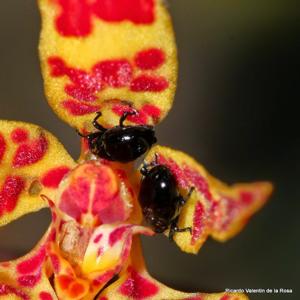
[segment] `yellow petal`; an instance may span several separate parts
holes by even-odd
[[[41,209],[47,205],[39,196],[46,193],[49,197],[53,196],[59,183],[62,178],[75,164],[64,148],[52,134],[37,126],[21,122],[9,121],[0,121],[0,226],[4,225],[25,214]]]
[[[57,115],[72,126],[81,129],[92,130],[91,123],[96,111],[102,110],[103,116],[99,121],[104,125],[116,125],[122,113],[133,108],[139,111],[138,115],[129,117],[130,122],[142,124],[154,124],[163,119],[171,107],[176,87],[177,73],[177,57],[175,41],[170,16],[163,4],[163,0],[138,0],[98,1],[76,0],[77,1],[38,0],[42,18],[42,29],[40,43],[40,56],[47,98],[50,105]]]
[[[183,251],[191,253],[197,253],[209,235],[220,241],[224,241],[238,233],[244,226],[252,215],[265,204],[272,191],[272,184],[268,182],[260,182],[245,184],[240,184],[229,186],[214,178],[197,162],[186,154],[166,147],[156,146],[149,153],[145,159],[148,163],[156,160],[155,156],[157,155],[159,164],[166,165],[174,175],[177,181],[179,191],[187,200],[186,204],[181,208],[178,226],[180,228],[192,227],[192,234],[185,232],[175,234],[174,240]],[[187,196],[193,186],[194,190],[189,197]]]

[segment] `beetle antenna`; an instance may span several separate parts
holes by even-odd
[[[120,119],[119,124],[120,127],[124,127],[124,123],[123,125],[124,122],[127,118],[129,116],[137,115],[137,111],[135,110],[131,111],[127,111],[123,113]]]

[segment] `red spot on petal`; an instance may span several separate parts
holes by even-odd
[[[130,82],[132,77],[132,66],[127,60],[123,59],[121,60],[114,60],[104,61],[97,64],[93,67],[93,73],[102,78],[102,81],[106,84],[112,87],[118,88],[127,86]]]
[[[50,67],[51,71],[50,72],[51,76],[56,77],[60,77],[66,75],[68,71],[68,69],[63,59],[62,59],[58,57],[51,57],[49,58],[48,59],[48,63]]]
[[[63,225],[68,221],[61,220],[60,224],[59,222],[59,227],[58,231],[61,232],[63,227]]]
[[[78,100],[90,101],[94,101],[98,98],[95,94],[103,88],[102,77],[101,79],[102,73],[90,74],[83,70],[72,68],[67,68],[66,74],[72,82],[74,84],[70,84],[65,87],[66,93]]]
[[[128,268],[129,276],[129,277],[121,286],[119,290],[120,293],[125,296],[130,298],[137,299],[141,300],[155,295],[158,293],[159,289],[156,285],[140,275],[132,268]]]
[[[92,213],[96,215],[97,214],[101,214],[107,207],[108,209],[113,208],[110,206],[114,206],[118,205],[118,195],[119,189],[112,191],[111,185],[116,179],[111,173],[109,168],[102,166],[101,170],[100,168],[94,170],[98,173],[96,173],[95,180],[95,187],[94,194],[92,200]]]
[[[68,289],[68,288],[74,280],[71,276],[65,275],[60,275],[57,277],[57,281],[62,289],[64,290]]]
[[[83,285],[77,282],[73,283],[75,284],[72,284],[69,292],[70,296],[76,298],[74,297],[78,296],[84,292],[84,290],[85,290]]]
[[[52,220],[53,224],[55,222],[57,218],[57,214],[53,211],[54,212],[51,212]]]
[[[51,75],[54,77],[68,76],[72,83],[65,86],[65,92],[70,96],[78,100],[85,101],[95,101],[99,97],[95,94],[103,88],[103,85],[101,76],[102,76],[100,72],[95,72],[90,74],[86,71],[70,67],[68,67],[64,60],[58,57],[51,57],[47,60],[51,70]]]
[[[107,0],[96,0],[92,8],[97,17],[109,22],[119,22],[127,20],[131,21],[136,24],[150,24],[154,22],[154,0],[113,0],[115,1]]]
[[[137,114],[128,116],[127,119],[132,122],[138,124],[146,124],[148,120],[148,118],[146,114],[142,111],[137,111]],[[131,112],[135,110],[133,108],[126,105],[119,104],[115,104],[112,109],[113,112],[120,116],[121,116],[125,113],[123,112]]]
[[[17,265],[17,271],[21,274],[28,274],[33,272],[40,268],[42,263],[44,262],[45,256],[46,254],[45,247],[42,247],[37,254],[30,258],[22,262]]]
[[[46,200],[48,203],[50,208],[54,208],[55,206],[54,202],[48,198],[46,198]]]
[[[65,92],[70,96],[76,99],[86,101],[93,101],[97,100],[97,96],[94,95],[95,91],[96,92],[98,91],[95,89],[89,89],[81,86],[79,87],[75,85],[67,85],[65,88]]]
[[[58,273],[60,270],[60,262],[58,256],[54,254],[50,254],[49,256],[51,261],[52,266],[55,273]]]
[[[51,76],[56,77],[60,77],[65,75],[68,76],[74,85],[74,87],[80,88],[80,87],[88,89],[93,89],[98,84],[94,77],[87,72],[83,70],[75,68],[69,67],[63,59],[59,57],[53,56],[49,58],[48,59],[48,63],[50,68],[50,72]]]
[[[131,83],[130,89],[135,92],[161,92],[168,88],[169,84],[167,80],[163,77],[154,76],[146,75],[139,75],[141,76],[135,78]]]
[[[42,159],[44,155],[45,155],[48,148],[48,142],[44,135],[41,135],[38,139],[28,144],[21,144],[16,151],[16,152],[13,159],[13,167],[18,168],[34,164],[35,163]]]
[[[1,262],[0,265],[1,267],[8,268],[11,266],[10,262]]]
[[[54,0],[60,7],[60,14],[56,19],[56,27],[59,33],[64,36],[72,36],[83,37],[89,35],[92,30],[92,15],[108,22],[119,22],[127,20],[131,21],[136,24],[151,24],[154,20],[154,0],[116,0],[112,1],[110,0],[97,0],[93,2],[90,2],[86,0]]]
[[[40,281],[41,277],[41,273],[37,273],[39,274],[29,275],[25,275],[18,278],[18,283],[23,286],[26,287],[33,287]]]
[[[70,168],[65,166],[59,166],[61,167],[54,168],[50,170],[42,176],[42,177],[41,181],[44,186],[50,188],[57,188],[59,184],[63,178],[70,170]]]
[[[76,116],[80,116],[93,113],[98,111],[100,110],[100,106],[98,105],[90,105],[85,103],[81,103],[73,100],[66,100],[62,102],[63,106],[63,107],[67,109],[68,112],[72,115]]]
[[[106,272],[95,279],[94,279],[92,284],[96,287],[99,286],[101,286],[108,282],[115,274],[115,272],[113,271],[108,271]],[[106,299],[105,296],[104,298]],[[102,299],[101,297],[100,299]]]
[[[82,178],[83,179],[77,181],[63,192],[60,199],[59,208],[64,212],[75,219],[79,221],[81,214],[86,213],[88,209],[90,189],[91,188],[90,183]]]
[[[192,240],[192,244],[200,237],[203,232],[204,226],[205,209],[204,209],[203,205],[199,202],[196,203],[193,220]]]
[[[16,206],[17,202],[22,191],[24,190],[25,186],[25,182],[21,177],[15,176],[11,176],[7,177],[0,192],[0,215],[4,213],[5,212],[9,212],[13,211]]]
[[[115,245],[115,243],[116,243],[120,240],[121,240],[124,234],[128,229],[128,226],[122,226],[124,227],[120,227],[116,229],[112,232],[111,233],[109,237],[109,243],[111,247]]]
[[[161,111],[157,106],[149,104],[144,104],[140,110],[135,110],[137,112],[135,115],[131,115],[126,118],[131,122],[142,125],[145,124],[149,123],[149,117],[150,117],[155,120],[153,122],[157,122],[161,114]],[[129,112],[134,111],[134,109],[131,107],[127,105],[120,104],[116,104],[112,107],[112,111],[116,114],[120,116],[121,116],[125,113],[123,112]]]
[[[56,239],[56,232],[55,228],[52,228],[47,240],[49,241],[53,241],[53,243]]]
[[[30,299],[29,296],[19,289],[17,289],[8,285],[2,284],[0,284],[0,296],[4,296],[9,295],[10,297],[12,293],[14,295],[18,297],[19,297],[23,300],[28,300]]]
[[[100,234],[99,234],[94,238],[93,242],[96,244],[102,239],[103,235],[101,232]]]
[[[221,300],[230,300],[230,296],[226,295],[225,295],[221,298],[219,299]]]
[[[17,144],[25,142],[28,140],[29,135],[28,131],[22,128],[17,128],[12,131],[11,136],[12,141]]]
[[[104,249],[105,248],[102,247],[98,248],[97,255],[97,257],[99,257],[104,253]]]
[[[159,118],[161,114],[161,110],[157,106],[149,104],[145,104],[142,108],[142,111],[148,115],[155,119],[159,119]]]
[[[184,167],[184,172],[186,176],[193,186],[198,190],[209,200],[213,200],[212,195],[210,191],[208,183],[206,179],[196,170],[194,170],[187,166]]]
[[[254,201],[255,200],[254,195],[253,193],[246,191],[241,191],[240,194],[240,200],[241,204],[246,205],[246,206],[251,205]]]
[[[139,52],[136,56],[135,59],[135,63],[137,67],[143,70],[154,70],[158,68],[164,64],[165,62],[165,54],[161,49],[153,48],[152,49],[148,49],[144,51]]]
[[[124,200],[119,196],[112,199],[110,201],[111,205],[110,205],[105,208],[100,212],[99,213],[99,220],[101,220],[101,222],[105,224],[119,222],[124,222],[128,217],[131,210],[130,209],[124,202]]]
[[[51,294],[47,292],[40,292],[39,296],[40,300],[53,300],[53,298]]]
[[[125,239],[124,240],[124,246],[122,250],[121,259],[122,261],[126,261],[130,253],[132,242],[132,235],[127,235]],[[140,233],[142,233],[141,231]]]
[[[55,0],[61,7],[61,13],[56,19],[56,26],[59,33],[64,36],[73,36],[82,37],[88,35],[91,31],[91,10],[86,0]]]
[[[4,137],[0,134],[0,164],[2,160],[6,149],[6,145]]]
[[[240,203],[234,199],[225,196],[223,197],[222,197],[220,201],[222,202],[224,211],[222,214],[222,218],[220,220],[221,224],[220,225],[222,231],[223,231],[227,230],[229,226],[230,226],[234,219],[236,219],[239,214],[241,207]]]

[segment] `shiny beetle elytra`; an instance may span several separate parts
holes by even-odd
[[[119,125],[108,129],[103,127],[102,125],[97,122],[101,115],[101,112],[98,112],[97,115],[93,121],[93,125],[98,131],[86,135],[78,134],[88,140],[88,144],[91,152],[101,158],[111,161],[115,161],[123,163],[127,163],[135,160],[149,150],[151,147],[157,140],[155,136],[155,132],[153,126],[147,125],[125,126],[124,122],[129,115],[133,115],[137,113],[136,111],[130,111],[123,114],[120,119]]]

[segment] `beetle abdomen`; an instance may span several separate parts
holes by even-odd
[[[176,185],[176,181],[173,175],[168,168],[162,165],[159,165],[152,168],[143,178],[140,189],[139,198],[140,204],[142,208],[143,214],[147,222],[153,226],[156,232],[164,231],[168,227],[175,216],[178,209],[178,193]]]

